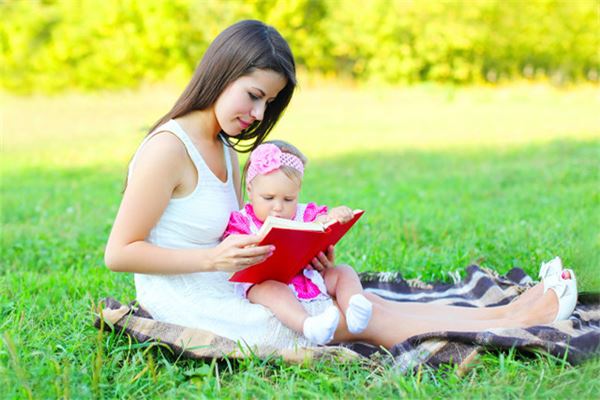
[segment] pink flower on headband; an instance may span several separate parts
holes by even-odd
[[[267,143],[259,146],[253,151],[250,157],[251,162],[251,166],[255,169],[258,174],[264,175],[281,167],[281,150],[274,144]]]
[[[246,182],[251,182],[256,175],[265,175],[284,166],[294,167],[302,176],[304,172],[304,166],[302,161],[296,156],[292,154],[282,152],[278,146],[270,143],[266,143],[258,146],[250,155],[250,165],[249,165],[246,177]]]

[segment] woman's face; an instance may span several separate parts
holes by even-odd
[[[229,84],[221,94],[215,103],[214,110],[217,121],[222,130],[229,135],[233,136],[237,135],[247,128],[255,121],[262,121],[267,105],[274,100],[279,92],[284,88],[287,83],[286,78],[280,74],[271,70],[265,70],[257,69],[249,74],[241,77]]]

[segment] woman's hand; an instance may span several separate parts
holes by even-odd
[[[230,235],[225,239],[211,251],[211,263],[215,271],[235,272],[259,263],[263,261],[272,254],[274,250],[274,246],[269,245],[263,246],[256,246],[261,239],[255,235]]]
[[[324,272],[326,268],[331,268],[335,267],[334,260],[335,262],[334,250],[334,246],[329,246],[326,253],[320,252],[317,256],[313,258],[310,265],[316,270],[320,273]]]

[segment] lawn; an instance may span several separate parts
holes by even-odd
[[[243,397],[471,397],[595,398],[600,391],[600,359],[573,368],[542,354],[529,359],[511,352],[482,355],[479,364],[461,380],[449,371],[428,372],[406,377],[389,368],[358,362],[343,364],[321,362],[310,365],[288,365],[278,360],[209,363],[175,360],[155,348],[138,347],[120,335],[100,334],[91,326],[96,300],[109,295],[126,302],[135,297],[132,275],[112,273],[102,265],[103,248],[119,203],[128,161],[147,128],[167,110],[178,94],[177,88],[156,87],[130,92],[21,98],[3,94],[1,179],[2,219],[0,293],[0,386],[6,398],[40,398]],[[560,91],[546,86],[507,87],[498,89],[427,86],[397,88],[302,87],[272,136],[289,140],[305,151],[310,158],[302,196],[326,204],[344,204],[367,210],[367,214],[337,248],[338,260],[352,264],[360,271],[400,270],[407,278],[449,280],[449,271],[460,271],[473,262],[503,273],[517,265],[533,275],[541,262],[559,254],[577,273],[580,291],[600,291],[600,125],[597,86]]]

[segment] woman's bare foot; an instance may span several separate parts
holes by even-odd
[[[532,303],[527,307],[523,308],[518,314],[519,315],[515,318],[520,321],[524,327],[547,324],[553,322],[558,312],[558,298],[555,292],[550,290],[545,293],[536,301]]]
[[[539,282],[539,283],[532,287],[528,289],[523,293],[512,301],[509,305],[511,308],[516,309],[523,307],[526,307],[534,303],[542,297],[544,293],[544,286],[543,282]],[[571,279],[571,276],[568,270],[564,270],[560,273],[563,279]]]
[[[527,307],[529,304],[534,302],[540,299],[544,293],[544,286],[542,282],[541,282],[528,289],[523,293],[514,299],[509,305],[511,308],[518,309],[523,307]]]
[[[530,300],[528,305],[517,310],[516,313],[515,318],[522,323],[524,327],[551,323],[556,320],[559,309],[559,296],[555,290],[546,290],[545,294],[543,284],[539,284],[530,290],[535,289],[537,291],[541,289],[542,294],[537,300]],[[572,277],[568,270],[564,270],[561,274],[562,280],[570,281]]]

